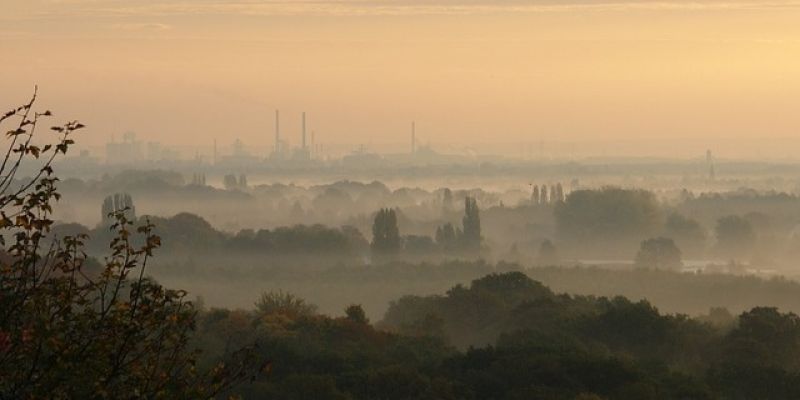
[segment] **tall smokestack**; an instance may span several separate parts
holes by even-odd
[[[217,163],[217,158],[218,154],[217,149],[217,142],[216,137],[213,142],[213,165],[216,165]]]
[[[416,151],[416,145],[415,126],[415,121],[412,121],[411,128],[411,152],[413,155]]]
[[[302,114],[302,148],[304,151],[307,147],[306,140],[306,114],[304,111]]]
[[[274,151],[276,155],[280,152],[280,137],[279,116],[279,110],[275,110],[275,138]]]
[[[706,156],[707,162],[709,169],[709,179],[714,180],[715,178],[715,171],[713,155],[710,149],[706,151]]]

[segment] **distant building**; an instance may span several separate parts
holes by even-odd
[[[233,157],[246,157],[248,154],[245,149],[243,142],[239,139],[238,138],[234,141],[233,146]]]
[[[148,161],[169,161],[178,160],[180,156],[179,152],[171,148],[164,146],[158,142],[147,142],[147,150],[146,157]]]
[[[292,155],[292,159],[296,161],[307,161],[311,159],[311,153],[309,147],[304,147],[306,148],[296,148],[293,153]]]
[[[112,136],[112,141],[106,144],[106,162],[109,164],[131,164],[140,162],[144,160],[144,154],[142,142],[136,139],[136,134],[132,132],[127,132],[123,135],[122,142],[117,142]]]
[[[258,164],[261,160],[260,158],[253,155],[248,151],[244,143],[240,139],[236,139],[232,145],[232,151],[230,155],[222,155],[224,156],[217,155],[217,159],[215,165],[226,167],[239,168],[246,168],[246,167]]]
[[[348,155],[344,156],[341,160],[342,165],[348,167],[373,167],[383,165],[384,161],[383,157],[375,153],[367,152],[365,147],[361,146],[359,149]]]

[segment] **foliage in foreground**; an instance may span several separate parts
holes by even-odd
[[[721,309],[702,319],[662,314],[645,301],[633,302],[626,299],[559,295],[518,272],[488,275],[465,286],[456,286],[444,295],[404,298],[396,302],[376,328],[363,318],[358,306],[349,306],[342,318],[304,312],[305,302],[296,307],[272,308],[270,312],[214,309],[201,313],[199,335],[208,356],[225,353],[225,347],[259,339],[262,355],[273,357],[269,377],[261,377],[237,389],[247,398],[306,399],[632,399],[774,399],[799,398],[800,382],[800,317],[768,307],[755,308],[735,318]]]
[[[166,289],[145,275],[148,260],[161,243],[149,221],[135,228],[122,210],[111,216],[115,222],[111,228],[114,233],[109,245],[110,253],[102,263],[92,263],[84,251],[85,235],[51,238],[53,203],[59,199],[52,163],[60,155],[66,154],[73,142],[72,135],[84,126],[75,121],[51,128],[58,138],[52,143],[35,130],[51,112],[38,113],[34,110],[35,94],[30,102],[0,116],[0,123],[16,123],[6,134],[8,148],[0,166],[0,232],[3,237],[0,264],[0,399],[53,398],[74,399],[97,398],[143,398],[188,399],[209,398],[243,378],[251,362],[251,354],[244,350],[228,356],[232,362],[216,364],[204,372],[195,367],[198,354],[189,343],[195,324],[195,311],[185,292]],[[36,172],[31,178],[17,179],[19,169],[32,167]]]

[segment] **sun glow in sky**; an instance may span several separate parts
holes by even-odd
[[[307,111],[310,125],[324,142],[363,143],[405,142],[410,121],[417,120],[423,139],[440,143],[634,140],[678,138],[706,143],[718,140],[754,140],[762,137],[800,139],[800,114],[796,110],[800,84],[800,2],[784,1],[497,1],[469,0],[367,1],[78,0],[3,0],[0,4],[1,103],[6,109],[27,98],[34,84],[39,84],[43,104],[65,117],[80,119],[92,128],[85,140],[98,144],[131,129],[144,139],[176,144],[239,139],[263,147],[271,143],[274,109],[281,108],[286,132],[298,130],[300,111]],[[698,149],[687,147],[687,153],[698,154]]]

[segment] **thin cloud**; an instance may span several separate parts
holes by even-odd
[[[585,10],[602,11],[651,10],[722,10],[800,9],[800,0],[755,1],[751,0],[673,0],[669,1],[557,0],[524,1],[448,0],[387,1],[375,0],[298,0],[294,1],[248,0],[229,1],[211,0],[168,0],[164,1],[132,0],[41,0],[24,3],[20,0],[12,0],[20,3],[12,4],[11,12],[0,19],[29,18],[93,17],[102,18],[137,18],[197,15],[295,16],[404,16],[427,15],[473,15],[503,13],[531,13],[564,12]]]
[[[127,31],[164,31],[172,29],[171,25],[160,23],[119,23],[111,25],[112,29]]]

